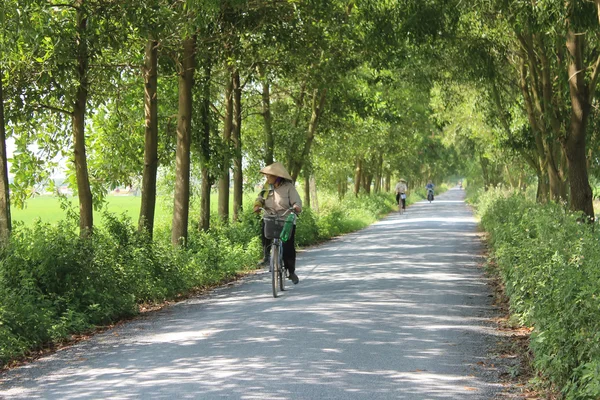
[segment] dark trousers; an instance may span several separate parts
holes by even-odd
[[[290,237],[287,241],[283,243],[283,261],[285,266],[288,270],[291,273],[295,271],[296,256],[295,243],[295,234],[296,226],[294,225],[292,229]],[[264,235],[264,220],[261,226],[261,235],[264,253],[265,256],[270,255],[272,239],[267,239]]]
[[[406,199],[402,199],[400,198],[401,194],[399,193],[397,193],[396,196],[396,204],[397,204],[401,205],[404,210],[406,207]],[[401,204],[400,202],[401,200]]]

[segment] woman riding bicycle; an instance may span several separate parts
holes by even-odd
[[[396,204],[398,204],[404,211],[406,208],[406,198],[407,186],[407,182],[405,179],[401,178],[398,182],[395,188],[396,198]]]
[[[291,177],[283,165],[278,161],[261,169],[260,173],[264,174],[266,178],[265,186],[254,203],[254,212],[259,212],[262,207],[266,213],[271,215],[275,214],[282,217],[291,207],[297,215],[302,211],[302,202]],[[294,224],[289,239],[283,243],[283,259],[285,267],[288,269],[289,277],[295,285],[300,281],[295,273],[296,254],[295,247],[295,226]],[[266,266],[269,263],[271,248],[271,240],[264,237],[264,221],[261,232],[264,256],[263,262]]]

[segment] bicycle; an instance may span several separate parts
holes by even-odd
[[[285,280],[289,278],[289,273],[283,262],[283,241],[280,236],[286,221],[285,215],[291,212],[294,216],[294,223],[297,216],[291,207],[281,217],[271,214],[266,214],[263,216],[264,224],[264,230],[265,238],[272,239],[271,249],[270,266],[272,285],[272,289],[273,297],[277,299],[279,291],[285,291]]]
[[[404,193],[400,193],[398,206],[400,215],[402,215],[405,210],[406,196],[406,194]]]
[[[432,202],[434,198],[434,194],[433,189],[428,189],[427,192],[427,199],[430,203]]]

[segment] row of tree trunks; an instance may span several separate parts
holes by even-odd
[[[196,41],[195,36],[184,39],[183,46],[182,59],[179,66],[178,78],[179,82],[179,99],[177,123],[176,168],[173,217],[172,224],[172,244],[176,247],[186,243],[188,235],[190,180],[191,120],[192,116],[192,96],[194,80]]]
[[[144,74],[145,94],[144,100],[145,108],[145,134],[144,167],[142,180],[141,203],[138,230],[148,232],[151,237],[153,233],[156,203],[156,195],[158,160],[158,113],[157,90],[157,82],[158,42],[152,38],[149,38],[146,45]]]
[[[10,207],[9,192],[8,170],[6,146],[6,136],[4,110],[3,79],[3,71],[0,67],[0,243],[4,245],[9,241],[12,228]]]
[[[529,121],[535,136],[539,162],[538,177],[538,200],[545,201],[549,199],[557,201],[569,200],[571,210],[581,211],[593,220],[594,215],[592,193],[589,181],[586,153],[586,131],[597,80],[600,57],[591,68],[584,64],[585,34],[574,33],[568,20],[568,30],[565,45],[558,43],[551,54],[556,54],[558,69],[563,68],[566,64],[570,99],[570,106],[561,94],[553,91],[554,77],[560,73],[551,72],[551,65],[543,36],[522,33],[518,35],[522,50],[520,54],[521,88]],[[570,121],[559,117],[564,114],[561,107],[570,113]],[[590,68],[593,73],[586,83],[586,72]]]

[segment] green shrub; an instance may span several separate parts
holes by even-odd
[[[302,212],[297,221],[295,237],[295,241],[298,246],[306,246],[315,243],[321,239],[321,236],[319,236],[319,228],[317,220],[318,218],[310,208],[305,208]]]
[[[600,236],[591,224],[578,223],[578,215],[567,213],[559,204],[540,205],[528,200],[522,195],[496,189],[480,194],[477,207],[482,225],[489,234],[495,260],[505,283],[512,311],[524,325],[533,327],[530,345],[535,356],[534,365],[548,382],[562,389],[566,399],[600,399],[600,385],[598,367],[600,360],[600,263]]]

